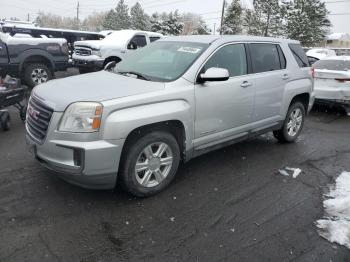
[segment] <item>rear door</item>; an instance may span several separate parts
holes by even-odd
[[[261,125],[274,123],[280,119],[280,114],[285,86],[289,79],[289,73],[286,68],[286,60],[281,48],[278,44],[272,43],[251,43],[249,46],[254,78],[256,83],[256,89],[253,120]]]

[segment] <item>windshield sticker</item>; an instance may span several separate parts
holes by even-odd
[[[185,47],[181,47],[176,51],[181,52],[183,52],[195,54],[199,53],[201,50],[201,48]]]

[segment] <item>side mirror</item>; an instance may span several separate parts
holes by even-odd
[[[209,68],[205,73],[201,74],[200,74],[199,78],[200,82],[213,81],[227,81],[229,78],[229,73],[227,69],[222,68],[218,68],[212,67],[213,68]]]
[[[130,42],[127,47],[127,49],[132,50],[136,50],[137,49],[137,45],[134,41],[130,41]]]
[[[104,69],[105,71],[109,71],[113,69],[116,65],[116,61],[110,61],[112,62],[108,62],[105,66]]]

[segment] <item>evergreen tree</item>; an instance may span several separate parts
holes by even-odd
[[[150,30],[151,25],[150,24],[150,19],[149,17],[144,11],[138,1],[136,3],[130,10],[131,24],[133,29],[138,30],[143,30],[147,31]]]
[[[243,32],[244,34],[253,35],[259,35],[261,34],[260,29],[260,22],[256,13],[255,10],[247,9],[246,8],[243,12],[243,23],[242,21]]]
[[[323,40],[329,31],[331,24],[327,17],[328,13],[325,3],[319,0],[296,0],[292,1],[285,1],[283,4],[283,13],[285,17],[285,33],[288,38],[295,39],[300,41],[302,45],[307,46],[313,46],[317,44]]]
[[[109,11],[108,11],[106,15],[102,24],[103,28],[107,30],[115,30],[116,26],[115,27],[116,14],[114,10],[112,9]]]
[[[115,30],[127,29],[130,29],[131,27],[130,17],[128,12],[129,10],[128,6],[124,2],[124,0],[119,0],[119,1],[115,10],[115,14],[114,19],[113,28],[109,28]]]
[[[225,14],[223,22],[223,25],[221,29],[218,29],[224,34],[238,34],[242,33],[242,15],[243,11],[241,5],[240,0],[233,0],[231,4],[228,7]]]
[[[182,33],[183,29],[183,23],[181,22],[181,18],[178,12],[178,10],[174,11],[176,12],[170,12],[167,19],[162,23],[162,33],[166,35],[179,35]]]
[[[159,14],[159,13],[155,12],[157,13],[153,13],[150,19],[150,28],[152,32],[156,32],[161,33],[162,31],[162,22],[163,22]]]
[[[252,30],[258,33],[258,35],[265,36],[280,36],[282,32],[282,28],[281,9],[278,0],[254,0],[253,3],[254,8],[253,21],[253,25]]]
[[[212,32],[211,31],[207,26],[207,24],[202,20],[204,19],[200,19],[197,24],[194,28],[192,32],[192,35],[208,35]]]

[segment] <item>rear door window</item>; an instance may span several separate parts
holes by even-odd
[[[340,71],[350,71],[350,60],[320,60],[314,64],[314,67],[317,69],[322,69]]]
[[[295,59],[299,66],[300,67],[308,67],[310,66],[309,61],[307,57],[305,52],[300,45],[301,44],[289,44],[289,47]]]
[[[245,48],[244,44],[230,44],[232,45],[227,45],[221,48],[217,51],[214,54],[207,62],[202,70],[204,72],[210,68],[214,67],[228,69],[230,77],[238,76],[247,74],[247,62]]]
[[[160,39],[160,37],[150,37],[149,40],[150,38],[150,42],[154,42]]]
[[[280,70],[284,68],[285,68],[285,61],[281,63],[280,59],[280,55],[278,49],[278,45],[274,44],[256,43],[258,44],[250,44],[250,49],[253,71],[255,73],[259,73],[272,71],[276,70]]]

